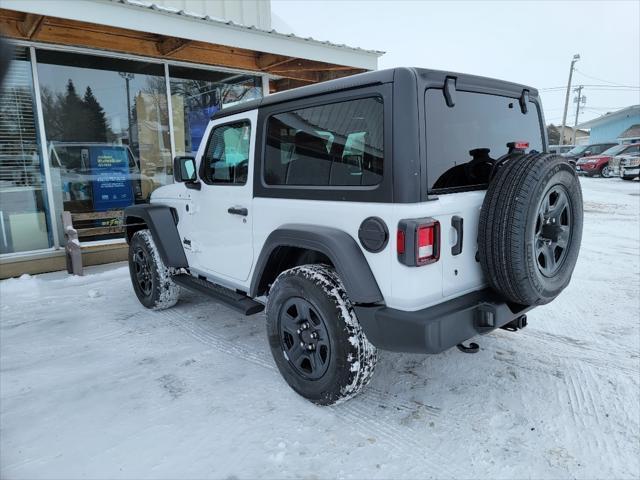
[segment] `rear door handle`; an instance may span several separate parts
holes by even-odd
[[[227,209],[229,214],[244,216],[248,216],[248,209],[244,207],[231,207]]]
[[[451,247],[451,252],[452,256],[458,255],[462,252],[463,244],[463,218],[459,216],[453,216],[451,222],[452,227],[456,230],[457,235],[456,244]]]

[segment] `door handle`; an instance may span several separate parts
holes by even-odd
[[[227,210],[229,214],[244,216],[248,216],[248,209],[244,207],[231,207]]]
[[[462,252],[463,244],[463,218],[459,216],[453,216],[451,222],[452,227],[456,230],[457,235],[456,244],[451,247],[451,252],[452,256],[458,255]]]

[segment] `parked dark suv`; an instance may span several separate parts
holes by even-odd
[[[561,155],[563,157],[575,166],[576,163],[580,158],[588,156],[597,155],[614,146],[618,144],[614,142],[609,142],[607,143],[599,143],[587,145],[580,145],[575,147],[571,150]]]

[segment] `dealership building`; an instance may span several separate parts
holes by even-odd
[[[382,53],[278,32],[272,28],[271,2],[263,0],[56,0],[2,0],[0,7],[0,35],[9,39],[14,57],[0,91],[0,277],[65,269],[65,239],[63,217],[79,232],[85,266],[127,259],[121,224],[121,210],[127,205],[146,202],[153,190],[172,181],[172,158],[181,155],[195,155],[210,116],[220,108],[271,93],[375,69]]]

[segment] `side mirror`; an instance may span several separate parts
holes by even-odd
[[[184,156],[178,156],[174,158],[174,166],[173,170],[174,178],[175,182],[193,183],[197,181],[196,169],[196,165],[194,157]]]
[[[589,156],[593,153],[589,150],[588,150],[586,151],[585,151],[583,155],[585,156]]]

